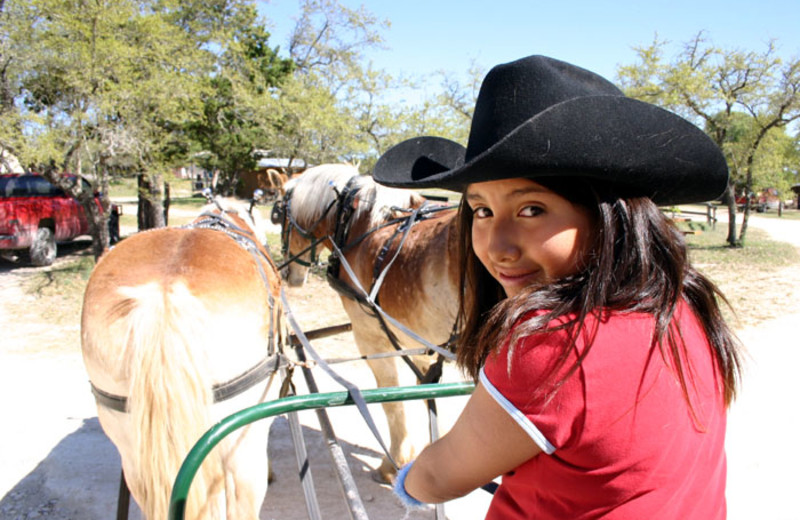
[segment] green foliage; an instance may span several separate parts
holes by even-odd
[[[220,192],[227,193],[234,188],[238,174],[254,169],[258,157],[255,152],[267,143],[271,134],[268,118],[268,105],[265,101],[269,98],[270,90],[276,87],[290,75],[295,66],[291,60],[279,58],[277,51],[269,46],[269,33],[257,18],[256,11],[252,5],[241,5],[232,18],[233,23],[221,24],[222,28],[214,36],[217,48],[217,64],[214,74],[206,78],[208,88],[202,96],[203,110],[184,125],[186,136],[191,140],[187,151],[203,153],[194,156],[194,160],[206,170],[221,172]]]
[[[795,141],[787,133],[785,127],[776,127],[770,129],[761,139],[760,145],[752,156],[752,182],[750,187],[755,193],[773,187],[785,198],[792,198],[791,185],[797,182],[796,177],[793,171],[799,164]],[[752,145],[760,131],[755,121],[744,113],[735,112],[730,115],[723,149],[731,164],[732,180],[738,194],[746,191],[746,167]]]
[[[758,191],[758,187],[776,187],[785,192],[792,179],[786,173],[795,169],[797,156],[791,139],[784,133],[787,126],[800,117],[800,57],[785,62],[776,56],[774,42],[770,42],[762,52],[724,49],[713,46],[701,33],[684,44],[683,48],[670,63],[663,58],[665,43],[656,39],[651,45],[637,48],[639,63],[618,68],[619,79],[626,94],[670,109],[703,127],[725,153],[731,174],[731,183],[728,195],[730,220],[735,223],[736,211],[733,202],[734,188],[748,193]],[[745,226],[738,238],[732,233],[726,239],[731,244],[744,243]],[[749,209],[744,213],[745,223],[749,215]]]
[[[117,175],[167,176],[171,168],[192,163],[219,173],[223,192],[235,186],[237,175],[254,167],[258,153],[301,160],[309,164],[333,161],[359,162],[366,171],[381,153],[401,139],[424,133],[466,141],[468,122],[481,76],[475,67],[466,86],[442,73],[442,92],[425,93],[413,101],[392,99],[399,88],[421,88],[405,79],[396,79],[370,65],[364,51],[383,47],[382,31],[389,26],[362,7],[353,10],[333,0],[305,0],[288,46],[288,58],[281,57],[251,0],[110,0],[103,2],[48,0],[7,0],[3,5],[2,60],[0,98],[0,145],[37,169],[82,171],[103,185]]]

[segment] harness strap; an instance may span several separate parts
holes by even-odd
[[[377,302],[377,296],[386,275],[396,259],[397,259],[411,229],[416,222],[416,218],[419,213],[419,208],[414,210],[407,222],[404,225],[398,226],[398,233],[400,228],[404,228],[401,240],[394,255],[380,274],[375,281],[369,295],[369,300]]]
[[[253,367],[227,382],[216,384],[212,387],[215,403],[224,401],[235,397],[268,378],[272,374],[278,370],[291,365],[291,361],[284,354],[272,354]],[[128,413],[128,398],[103,391],[90,382],[92,392],[98,405],[123,413]]]
[[[361,285],[352,269],[337,245],[333,242],[334,253],[340,260],[342,265],[356,286],[354,289],[360,293],[361,297],[366,299],[372,309],[374,310],[395,327],[416,341],[441,355],[449,360],[455,360],[455,356],[452,352],[432,343],[409,329],[388,314],[378,305],[372,300]]]
[[[366,403],[360,390],[352,383],[348,381],[335,372],[317,353],[295,319],[284,291],[281,287],[281,297],[284,313],[297,338],[305,349],[313,359],[329,376],[346,389],[371,431],[383,450],[388,459],[395,467],[399,469],[397,464],[392,457],[389,450],[386,446],[369,411]]]
[[[338,278],[333,277],[328,273],[328,281],[331,287],[340,294],[357,302],[363,306],[366,313],[377,319],[379,324],[395,350],[395,354],[401,355],[403,360],[406,364],[420,381],[426,379],[426,375],[411,361],[407,354],[423,354],[430,353],[430,349],[425,349],[421,352],[407,350],[403,349],[394,333],[389,328],[382,316],[373,310],[377,304],[372,304],[366,296],[358,292]]]

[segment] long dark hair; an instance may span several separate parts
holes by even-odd
[[[503,288],[486,270],[473,252],[471,240],[472,212],[463,199],[460,208],[459,253],[462,285],[459,306],[460,330],[457,359],[462,369],[475,380],[488,354],[499,347],[512,331],[511,346],[521,337],[547,330],[556,318],[575,340],[583,327],[585,318],[593,312],[624,311],[649,313],[655,317],[654,338],[665,356],[676,369],[685,397],[689,400],[681,334],[672,318],[682,297],[698,318],[712,348],[721,377],[726,406],[734,400],[740,374],[739,342],[727,325],[720,311],[720,303],[729,304],[715,284],[691,266],[683,235],[649,198],[628,195],[599,181],[582,178],[536,178],[535,180],[574,204],[584,206],[594,213],[596,229],[590,243],[588,257],[579,273],[543,286],[531,286],[514,297],[506,298]],[[530,311],[546,311],[533,318],[520,321]],[[561,362],[566,360],[571,344],[564,344]],[[578,368],[579,360],[565,378]],[[583,356],[591,350],[588,344]]]

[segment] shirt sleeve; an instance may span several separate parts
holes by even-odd
[[[491,396],[498,402],[544,452],[550,454],[576,441],[582,428],[585,411],[584,386],[581,367],[569,374],[577,358],[572,347],[564,361],[559,362],[565,343],[570,340],[564,330],[521,338],[510,354],[507,345],[489,356],[480,372],[480,380]]]

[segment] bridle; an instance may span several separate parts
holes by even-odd
[[[275,203],[271,215],[271,221],[275,224],[281,224],[281,251],[284,261],[277,268],[281,270],[291,263],[296,263],[305,267],[311,267],[319,262],[319,256],[317,252],[317,246],[326,240],[336,241],[337,244],[342,244],[347,238],[354,209],[354,201],[361,188],[358,184],[359,175],[355,175],[349,179],[340,192],[333,184],[329,187],[337,194],[328,204],[318,218],[309,226],[305,228],[298,223],[291,209],[293,189],[288,189],[283,198]],[[317,236],[315,232],[320,225],[329,218],[329,213],[335,208],[336,212],[334,231],[332,235]],[[296,233],[303,238],[310,241],[309,245],[295,255],[290,255],[289,248],[292,233]],[[303,261],[302,257],[307,251],[311,252],[310,261]]]

